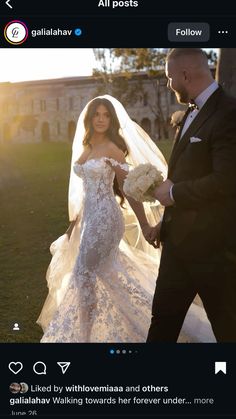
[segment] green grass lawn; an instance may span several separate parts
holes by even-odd
[[[157,146],[158,146],[165,157],[168,163],[170,156],[173,145],[173,141],[171,140],[161,140],[157,142]]]
[[[19,144],[0,146],[0,302],[0,342],[38,342],[43,332],[35,323],[40,312],[47,293],[47,289],[45,277],[46,271],[51,258],[49,247],[54,240],[64,233],[68,225],[67,197],[71,152],[71,144],[65,143],[42,143],[38,144]],[[171,141],[164,140],[157,143],[168,161],[171,148]],[[12,328],[15,321],[20,325],[20,331],[13,333]]]

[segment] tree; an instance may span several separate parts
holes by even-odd
[[[98,48],[93,50],[94,54],[97,64],[97,68],[93,70],[93,75],[97,83],[97,88],[94,96],[105,94],[111,94],[119,100],[126,105],[133,104],[138,98],[138,92],[137,88],[138,80],[134,83],[130,83],[134,75],[127,71],[122,71],[119,60],[117,60],[113,49],[108,49]]]
[[[222,48],[220,50],[218,64],[217,63],[216,77],[217,81],[221,84],[228,93],[236,97],[236,48]]]
[[[160,138],[163,132],[164,139],[169,137],[169,107],[168,92],[165,87],[164,68],[167,50],[152,48],[114,48],[112,49],[95,49],[94,54],[100,68],[94,71],[94,75],[100,77],[101,82],[99,88],[99,93],[108,92],[115,96],[127,105],[131,105],[142,98],[148,105],[158,122],[157,126],[158,130],[158,137]],[[148,80],[152,85],[152,97],[155,99],[151,101],[145,88],[145,82]],[[165,96],[165,100],[162,100],[162,96]]]

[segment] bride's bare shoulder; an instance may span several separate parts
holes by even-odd
[[[118,161],[118,162],[125,163],[125,156],[122,150],[115,144],[111,142],[109,142],[108,148],[109,158],[111,158]]]

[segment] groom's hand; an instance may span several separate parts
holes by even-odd
[[[165,181],[159,186],[154,190],[154,196],[162,205],[166,207],[174,205],[174,201],[171,198],[170,192],[171,188],[174,184],[173,183],[170,179],[168,179]]]
[[[155,245],[155,240],[151,238],[153,235],[153,229],[156,227],[153,227],[148,224],[145,224],[141,226],[142,232],[147,242],[151,245],[156,248],[156,247],[160,247]]]
[[[160,236],[161,226],[161,222],[160,222],[155,226],[153,227],[150,235],[151,245],[152,243],[153,247],[158,248],[160,247]]]

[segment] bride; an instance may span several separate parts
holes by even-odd
[[[130,168],[148,162],[156,166],[166,178],[167,166],[161,153],[143,129],[130,119],[120,102],[108,94],[94,99],[88,103],[80,115],[73,145],[69,191],[69,214],[71,223],[66,233],[51,244],[52,259],[47,272],[47,279],[49,292],[41,313],[37,322],[45,332],[40,342],[145,342],[151,317],[151,307],[160,256],[159,243],[152,242],[150,238],[154,227],[160,220],[162,213],[161,205],[142,204],[129,197],[124,197],[123,183]],[[194,303],[190,308],[180,335],[180,341],[214,341],[214,337],[202,307]]]

